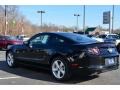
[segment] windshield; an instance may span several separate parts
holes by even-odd
[[[64,35],[63,36],[68,38],[76,42],[83,43],[89,43],[89,42],[93,43],[94,42],[95,44],[96,40],[90,38],[84,35],[77,34],[71,33],[63,33],[60,35]]]

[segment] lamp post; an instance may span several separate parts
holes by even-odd
[[[39,13],[40,13],[41,17],[41,30],[42,28],[42,14],[46,12],[41,10],[36,12]]]
[[[113,4],[112,13],[112,32],[113,34],[114,24],[114,6]]]
[[[83,31],[85,35],[85,4],[83,7]]]
[[[74,14],[75,17],[76,15],[76,29],[78,32],[78,16],[79,18],[80,14]]]

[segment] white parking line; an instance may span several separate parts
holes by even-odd
[[[18,76],[14,77],[6,77],[0,78],[0,80],[3,79],[10,79],[21,78]]]

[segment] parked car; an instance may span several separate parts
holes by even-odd
[[[118,52],[120,52],[120,37],[116,34],[105,34],[101,35],[98,37],[104,40],[104,42],[111,42],[115,43],[115,44],[117,48]]]
[[[8,66],[12,68],[17,66],[18,63],[25,64],[33,66],[41,67],[50,69],[51,71],[52,76],[57,80],[65,80],[70,79],[73,70],[80,69],[86,72],[87,73],[88,71],[92,73],[100,73],[104,71],[106,71],[118,69],[118,64],[119,66],[118,60],[119,60],[118,56],[119,56],[115,46],[115,44],[111,43],[98,42],[84,35],[74,34],[76,33],[54,32],[48,33],[50,32],[46,33],[40,33],[34,36],[23,44],[24,45],[15,45],[10,48],[7,50],[6,55],[6,62],[8,65]]]
[[[99,42],[104,42],[104,40],[103,39],[98,37],[92,36],[91,38]]]
[[[19,36],[15,36],[20,40],[26,41],[30,38],[25,35],[17,35]]]
[[[19,40],[14,36],[0,36],[0,49],[5,49],[9,48],[13,45],[19,44],[23,44],[23,41]]]
[[[97,37],[93,35],[86,34],[86,36],[91,38],[99,42],[103,42],[105,41],[101,38]]]
[[[105,42],[112,42],[116,44],[116,46],[120,43],[120,39],[118,35],[116,34],[102,34],[104,35],[99,35],[99,38],[103,39]]]

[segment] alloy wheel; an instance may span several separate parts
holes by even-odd
[[[8,66],[12,67],[14,63],[13,55],[10,53],[8,53],[7,58],[7,62]]]
[[[64,63],[60,60],[55,60],[52,65],[52,72],[54,76],[58,79],[60,79],[64,77],[65,73],[65,67]]]

